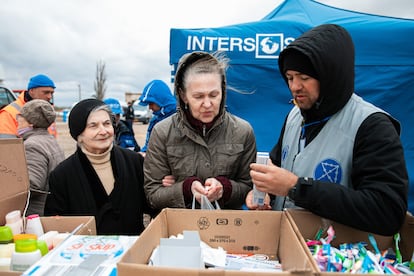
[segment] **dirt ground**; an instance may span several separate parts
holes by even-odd
[[[76,149],[76,144],[75,140],[71,137],[69,131],[68,124],[69,123],[58,120],[57,123],[57,127],[58,135],[57,140],[59,144],[62,148],[64,152],[66,157],[70,156]],[[143,124],[138,122],[135,122],[133,126],[136,140],[140,146],[144,146],[145,140],[148,124],[146,125]]]

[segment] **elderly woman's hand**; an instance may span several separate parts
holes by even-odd
[[[162,180],[162,185],[166,187],[173,186],[171,185],[175,184],[175,177],[172,175],[166,175]]]

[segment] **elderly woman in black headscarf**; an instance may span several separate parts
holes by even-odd
[[[98,234],[113,234],[134,235],[139,234],[144,230],[143,217],[144,212],[149,213],[143,188],[143,156],[134,152],[114,145],[113,115],[110,108],[102,101],[95,99],[84,99],[74,106],[69,115],[69,127],[71,136],[77,141],[77,151],[61,163],[50,175],[49,185],[50,193],[47,198],[45,209],[45,215],[91,215],[95,216]]]

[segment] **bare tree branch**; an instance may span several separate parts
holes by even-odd
[[[94,85],[95,95],[94,95],[96,99],[102,100],[105,98],[106,88],[106,82],[105,63],[101,60],[97,63],[96,70],[96,79]]]

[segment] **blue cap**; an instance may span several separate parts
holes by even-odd
[[[109,106],[114,114],[121,114],[123,113],[122,108],[120,103],[117,99],[111,98],[106,98],[108,99],[104,99],[104,103]]]
[[[29,81],[27,90],[38,87],[49,87],[56,88],[54,82],[47,76],[42,74],[38,74],[40,75],[33,76]]]

